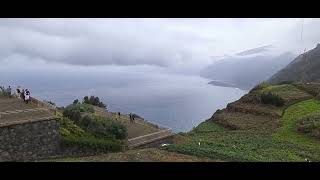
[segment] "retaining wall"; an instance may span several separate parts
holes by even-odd
[[[7,126],[0,127],[0,161],[22,161],[33,160],[51,156],[55,155],[56,153],[60,151],[60,138],[58,130],[59,126],[57,119],[47,119],[49,120],[44,120],[32,122],[18,124],[14,124]]]

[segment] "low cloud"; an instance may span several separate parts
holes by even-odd
[[[14,55],[26,56],[32,59],[41,59],[47,62],[86,66],[109,65],[129,66],[136,65],[146,65],[168,67],[183,72],[182,68],[190,69],[204,66],[211,63],[213,56],[220,56],[226,54],[232,54],[265,45],[270,44],[282,51],[299,51],[301,47],[312,48],[320,40],[320,36],[317,30],[320,28],[320,19],[305,19],[303,43],[300,42],[301,19],[0,19],[0,61]]]
[[[119,65],[134,65],[143,64],[167,67],[174,64],[182,64],[188,62],[192,56],[198,53],[195,46],[202,45],[211,41],[200,36],[173,31],[167,30],[165,26],[161,26],[157,25],[158,20],[151,21],[148,23],[143,20],[116,20],[112,19],[102,20],[80,20],[76,19],[66,20],[54,20],[38,19],[34,20],[24,19],[19,19],[9,20],[5,19],[0,22],[1,39],[4,39],[0,45],[1,49],[0,53],[2,57],[12,54],[19,54],[32,57],[39,58],[50,61],[78,65],[108,65],[112,64]]]

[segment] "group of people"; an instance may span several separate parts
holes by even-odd
[[[131,113],[129,114],[130,122],[130,123],[134,123],[135,122],[135,118],[133,114]]]
[[[12,91],[12,90],[11,86],[8,86],[8,88],[0,87],[0,93],[1,93],[10,98],[13,96],[16,96],[18,98],[23,99],[25,103],[30,103],[28,102],[32,99],[30,99],[30,91],[27,89],[23,89],[19,86],[17,87],[15,95]]]
[[[26,104],[28,104],[28,103],[30,100],[30,91],[27,89],[21,89],[19,86],[16,90],[16,96],[19,98],[23,99]]]

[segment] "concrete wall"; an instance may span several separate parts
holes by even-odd
[[[28,123],[9,125],[11,126],[0,127],[0,161],[20,161],[33,160],[51,156],[53,156],[60,151],[60,138],[58,130],[59,126],[58,122],[55,118],[51,120],[45,120]]]

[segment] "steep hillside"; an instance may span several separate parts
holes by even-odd
[[[310,82],[320,82],[320,44],[318,44],[317,47],[301,55],[294,59],[291,63],[274,75],[269,79],[269,82],[274,84],[279,83],[285,81],[289,81]]]

